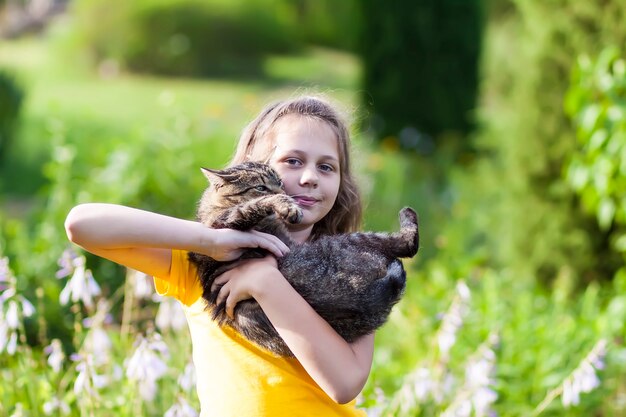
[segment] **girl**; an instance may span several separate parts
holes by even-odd
[[[277,237],[255,231],[243,232],[226,229],[211,229],[197,223],[121,206],[105,204],[83,204],[72,209],[66,220],[66,229],[70,240],[95,254],[154,276],[157,292],[177,298],[183,305],[190,329],[202,416],[364,416],[364,412],[356,409],[354,400],[366,382],[372,362],[374,335],[368,335],[350,344],[338,335],[289,284],[280,273],[274,256],[244,261],[218,278],[215,285],[222,285],[218,302],[225,300],[230,315],[238,301],[250,298],[256,299],[296,358],[277,357],[249,342],[230,328],[220,328],[209,318],[195,266],[187,260],[187,251],[200,252],[220,261],[237,260],[245,248],[261,247],[278,257],[289,250]],[[269,105],[244,131],[231,164],[252,160],[268,162],[281,175],[286,193],[293,197],[304,213],[301,223],[289,227],[295,241],[303,242],[321,235],[355,231],[361,223],[360,198],[350,171],[348,130],[334,109],[320,98],[302,97]]]

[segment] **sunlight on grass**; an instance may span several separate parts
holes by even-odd
[[[100,76],[97,71],[87,72],[80,62],[68,63],[66,58],[54,53],[49,40],[34,38],[0,43],[0,68],[5,68],[14,74],[26,93],[22,117],[20,140],[16,142],[7,165],[3,167],[4,191],[25,195],[31,194],[43,184],[41,168],[50,155],[50,126],[60,121],[67,127],[70,140],[110,141],[133,132],[184,124],[189,126],[188,133],[198,141],[220,146],[219,155],[229,155],[241,130],[267,102],[299,93],[324,93],[349,108],[355,108],[358,97],[353,88],[357,81],[359,66],[357,59],[349,54],[320,49],[316,49],[304,56],[282,56],[268,59],[268,78],[240,80],[175,78],[130,74],[120,70]],[[320,68],[333,68],[322,73],[323,77],[317,75]],[[19,176],[28,172],[25,183]]]
[[[285,56],[269,58],[267,62],[268,80],[257,79],[236,81],[219,79],[182,79],[135,75],[120,73],[109,78],[101,78],[96,74],[79,76],[65,63],[58,62],[48,51],[44,42],[36,39],[0,43],[0,65],[16,73],[27,89],[26,113],[33,117],[44,117],[53,116],[65,119],[92,120],[97,123],[131,127],[140,126],[160,120],[174,109],[204,124],[210,123],[217,129],[236,135],[243,126],[266,102],[279,97],[293,95],[294,90],[324,92],[349,105],[353,105],[358,98],[353,91],[359,72],[358,60],[348,54],[317,49],[304,56]]]
[[[357,58],[352,55],[322,48],[311,48],[308,53],[301,56],[271,56],[265,62],[265,71],[268,76],[275,79],[296,82],[304,81],[313,85],[322,85],[327,84],[331,87],[357,89],[360,75],[360,64]]]

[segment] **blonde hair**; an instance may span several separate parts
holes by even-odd
[[[311,239],[315,239],[322,235],[352,232],[360,229],[362,218],[362,210],[360,194],[351,172],[350,161],[350,135],[347,125],[336,110],[326,101],[317,97],[305,96],[276,102],[269,105],[243,130],[235,153],[229,165],[235,165],[250,160],[254,152],[264,139],[266,141],[276,121],[285,115],[296,115],[312,118],[326,122],[336,134],[338,142],[340,173],[340,183],[337,197],[335,203],[329,213],[313,226]],[[266,146],[265,160],[269,159],[272,150],[271,146]]]

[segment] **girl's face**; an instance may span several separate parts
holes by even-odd
[[[267,138],[272,141],[274,150],[270,158],[269,163],[278,173],[283,181],[285,192],[293,197],[303,212],[303,218],[300,224],[290,225],[290,231],[299,235],[294,237],[298,240],[306,240],[311,232],[313,225],[327,215],[333,206],[338,194],[341,178],[337,136],[331,127],[324,121],[297,115],[287,115],[277,120]]]

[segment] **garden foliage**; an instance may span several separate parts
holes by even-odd
[[[564,0],[541,2],[515,0],[495,2],[497,17],[490,18],[485,38],[478,131],[474,141],[484,155],[469,182],[474,185],[472,213],[478,213],[479,239],[487,242],[487,253],[499,265],[515,269],[523,279],[537,279],[546,283],[554,279],[563,267],[573,271],[580,283],[611,278],[616,268],[614,256],[606,250],[610,245],[610,234],[595,221],[577,202],[577,195],[564,178],[563,173],[578,145],[574,125],[564,110],[563,101],[569,86],[571,72],[579,55],[597,53],[599,45],[626,45],[626,29],[623,23],[626,13],[626,5],[623,1],[583,2]]]
[[[0,71],[0,164],[4,157],[14,137],[23,98],[23,93],[21,89],[14,78],[6,72]]]
[[[581,277],[596,276],[608,278],[623,264],[624,209],[624,57],[616,48],[579,57],[578,51],[593,47],[593,39],[620,39],[622,28],[616,24],[622,5],[608,1],[606,12],[589,3],[556,1],[542,4],[522,1],[489,3],[496,7],[487,37],[481,123],[477,141],[489,153],[471,170],[455,164],[454,152],[438,152],[431,157],[402,155],[395,141],[384,141],[381,148],[360,141],[356,162],[368,201],[367,225],[374,230],[394,228],[397,209],[404,204],[415,205],[421,213],[424,248],[418,260],[407,262],[407,292],[376,337],[374,364],[360,403],[370,415],[403,416],[539,416],[624,415],[625,373],[626,275],[619,273],[613,283],[594,283],[581,287]],[[182,80],[159,79],[159,87],[146,93],[142,77],[107,80],[106,91],[120,88],[135,107],[140,93],[152,98],[163,111],[140,115],[133,127],[123,126],[120,116],[98,124],[83,113],[71,87],[64,91],[65,113],[26,114],[50,157],[43,169],[47,181],[29,213],[16,218],[0,217],[0,380],[13,382],[0,385],[0,415],[41,415],[194,416],[197,405],[187,361],[190,356],[188,334],[164,318],[177,318],[176,305],[153,297],[150,279],[87,254],[70,252],[62,223],[73,204],[90,201],[120,203],[190,219],[205,180],[196,167],[223,165],[234,148],[235,130],[243,124],[242,108],[257,107],[259,89],[238,83],[209,84],[220,104],[199,100],[200,113],[182,106],[176,95]],[[98,77],[57,83],[92,92],[105,81]],[[119,94],[97,96],[120,107]],[[594,30],[585,33],[581,19]]]
[[[295,2],[280,0],[231,1],[217,0],[181,0],[173,1],[155,0],[126,1],[80,0],[73,4],[73,27],[71,31],[72,41],[66,42],[73,54],[82,52],[91,63],[97,65],[106,60],[112,60],[128,70],[138,72],[182,76],[262,76],[264,59],[267,55],[301,52],[305,46],[312,43],[349,49],[353,43],[359,20],[354,1],[343,2],[336,7],[334,2],[303,0]]]
[[[608,244],[605,250],[612,255],[612,269],[618,270],[620,282],[626,279],[626,269],[624,265],[626,258],[626,54],[617,47],[608,47],[598,56],[593,58],[587,55],[580,56],[573,72],[572,79],[565,104],[566,111],[574,121],[577,129],[578,144],[567,165],[565,175],[568,182],[579,196],[582,208],[596,217],[599,227],[607,237]]]
[[[425,136],[435,137],[452,133],[460,134],[469,132],[472,124],[472,112],[476,103],[478,79],[478,65],[481,47],[482,25],[482,6],[480,1],[435,0],[425,1],[402,1],[391,4],[378,0],[362,1],[363,22],[360,43],[360,54],[363,60],[363,99],[370,113],[368,119],[375,134],[380,139],[390,136],[398,138],[402,147],[428,153],[432,151]]]

